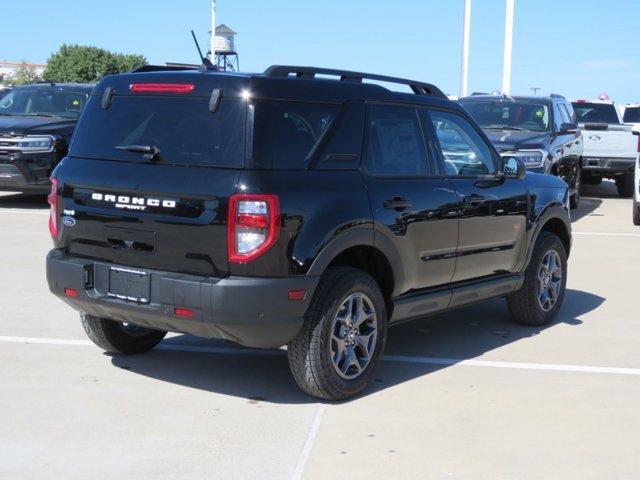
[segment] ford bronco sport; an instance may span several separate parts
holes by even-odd
[[[49,290],[80,312],[82,325],[95,345],[115,354],[134,354],[154,348],[169,331],[230,340],[249,347],[274,348],[286,345],[293,378],[305,392],[322,399],[345,399],[360,393],[371,380],[384,352],[387,326],[495,297],[505,297],[515,320],[529,326],[551,323],[563,301],[571,242],[568,186],[556,177],[529,172],[517,157],[501,158],[478,126],[461,107],[428,83],[354,72],[305,67],[272,66],[263,74],[224,73],[205,69],[188,71],[146,67],[140,72],[107,77],[95,88],[80,122],[68,156],[59,164],[52,177],[50,230],[55,246],[46,259]],[[392,92],[374,81],[407,85],[413,93]]]

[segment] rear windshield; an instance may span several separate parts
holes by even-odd
[[[627,107],[624,112],[623,122],[627,123],[640,123],[640,107]]]
[[[209,99],[193,97],[127,96],[115,96],[109,109],[101,108],[101,97],[93,96],[76,130],[70,152],[71,156],[137,162],[149,161],[142,152],[125,149],[129,146],[143,146],[154,147],[159,152],[155,161],[162,163],[239,168],[243,166],[246,103],[242,99],[224,98],[215,114],[209,111]]]
[[[613,104],[589,103],[584,103],[574,102],[572,103],[577,119],[577,123],[596,123],[619,124],[619,120],[615,108]]]
[[[53,87],[49,88],[38,87],[36,88],[23,87],[14,89],[5,95],[0,94],[0,115],[5,116],[47,116],[65,118],[78,118],[86,103],[89,96],[87,92],[73,91]]]
[[[308,164],[313,152],[333,123],[340,109],[340,105],[285,101],[259,100],[255,103],[253,146],[253,164],[254,168],[273,169],[304,169]]]

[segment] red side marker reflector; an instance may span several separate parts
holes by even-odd
[[[135,93],[188,93],[195,90],[195,84],[181,84],[159,83],[136,83],[130,85],[130,90]]]
[[[184,308],[180,308],[176,307],[175,309],[174,307],[174,314],[177,316],[188,318],[193,318],[194,314],[193,310]]]
[[[304,299],[306,295],[306,290],[290,290],[288,293],[288,299],[291,301],[299,301],[304,300]]]
[[[69,296],[70,297],[77,297],[78,295],[78,291],[74,289],[69,288],[65,288],[64,291],[65,295]]]

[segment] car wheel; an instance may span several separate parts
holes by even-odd
[[[639,226],[640,226],[640,203],[637,203],[634,199],[633,206],[633,221],[634,225]]]
[[[564,246],[559,237],[552,233],[543,231],[538,238],[529,264],[525,272],[524,283],[520,290],[508,296],[507,301],[510,312],[515,321],[521,324],[531,326],[542,326],[551,323],[560,309],[565,293],[567,277],[567,258]]]
[[[328,269],[322,277],[305,318],[305,322],[297,337],[288,344],[288,358],[293,377],[302,390],[315,397],[327,400],[343,400],[354,396],[363,391],[370,382],[381,359],[385,345],[387,320],[385,302],[379,287],[373,278],[361,271],[353,268],[338,267]]]
[[[105,351],[112,353],[127,355],[141,353],[153,349],[165,336],[167,332],[147,328],[103,318],[97,317],[83,313],[81,316],[81,323],[87,335],[92,342]]]
[[[624,175],[616,178],[616,186],[618,190],[619,195],[626,198],[632,196],[634,192],[634,179],[633,175],[629,174]]]

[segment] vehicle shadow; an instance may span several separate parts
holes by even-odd
[[[30,210],[41,209],[45,210],[49,208],[45,194],[24,194],[18,193],[0,192],[0,209],[4,208],[21,209],[28,209]]]
[[[201,339],[184,335],[179,335],[167,339],[154,351],[135,356],[111,356],[113,365],[143,376],[196,389],[244,398],[251,402],[261,401],[282,404],[312,403],[316,401],[299,390],[290,373],[285,352],[281,350],[255,350],[245,349],[229,342]],[[563,307],[554,323],[546,327],[539,328],[516,325],[511,321],[505,301],[498,299],[415,321],[389,329],[386,351],[388,356],[443,358],[459,360],[471,359],[514,342],[523,341],[559,324],[578,326],[582,323],[580,317],[599,307],[606,299],[593,294],[576,290],[567,290]],[[407,357],[407,361],[383,362],[372,384],[363,395],[369,395],[449,366],[415,362]]]

